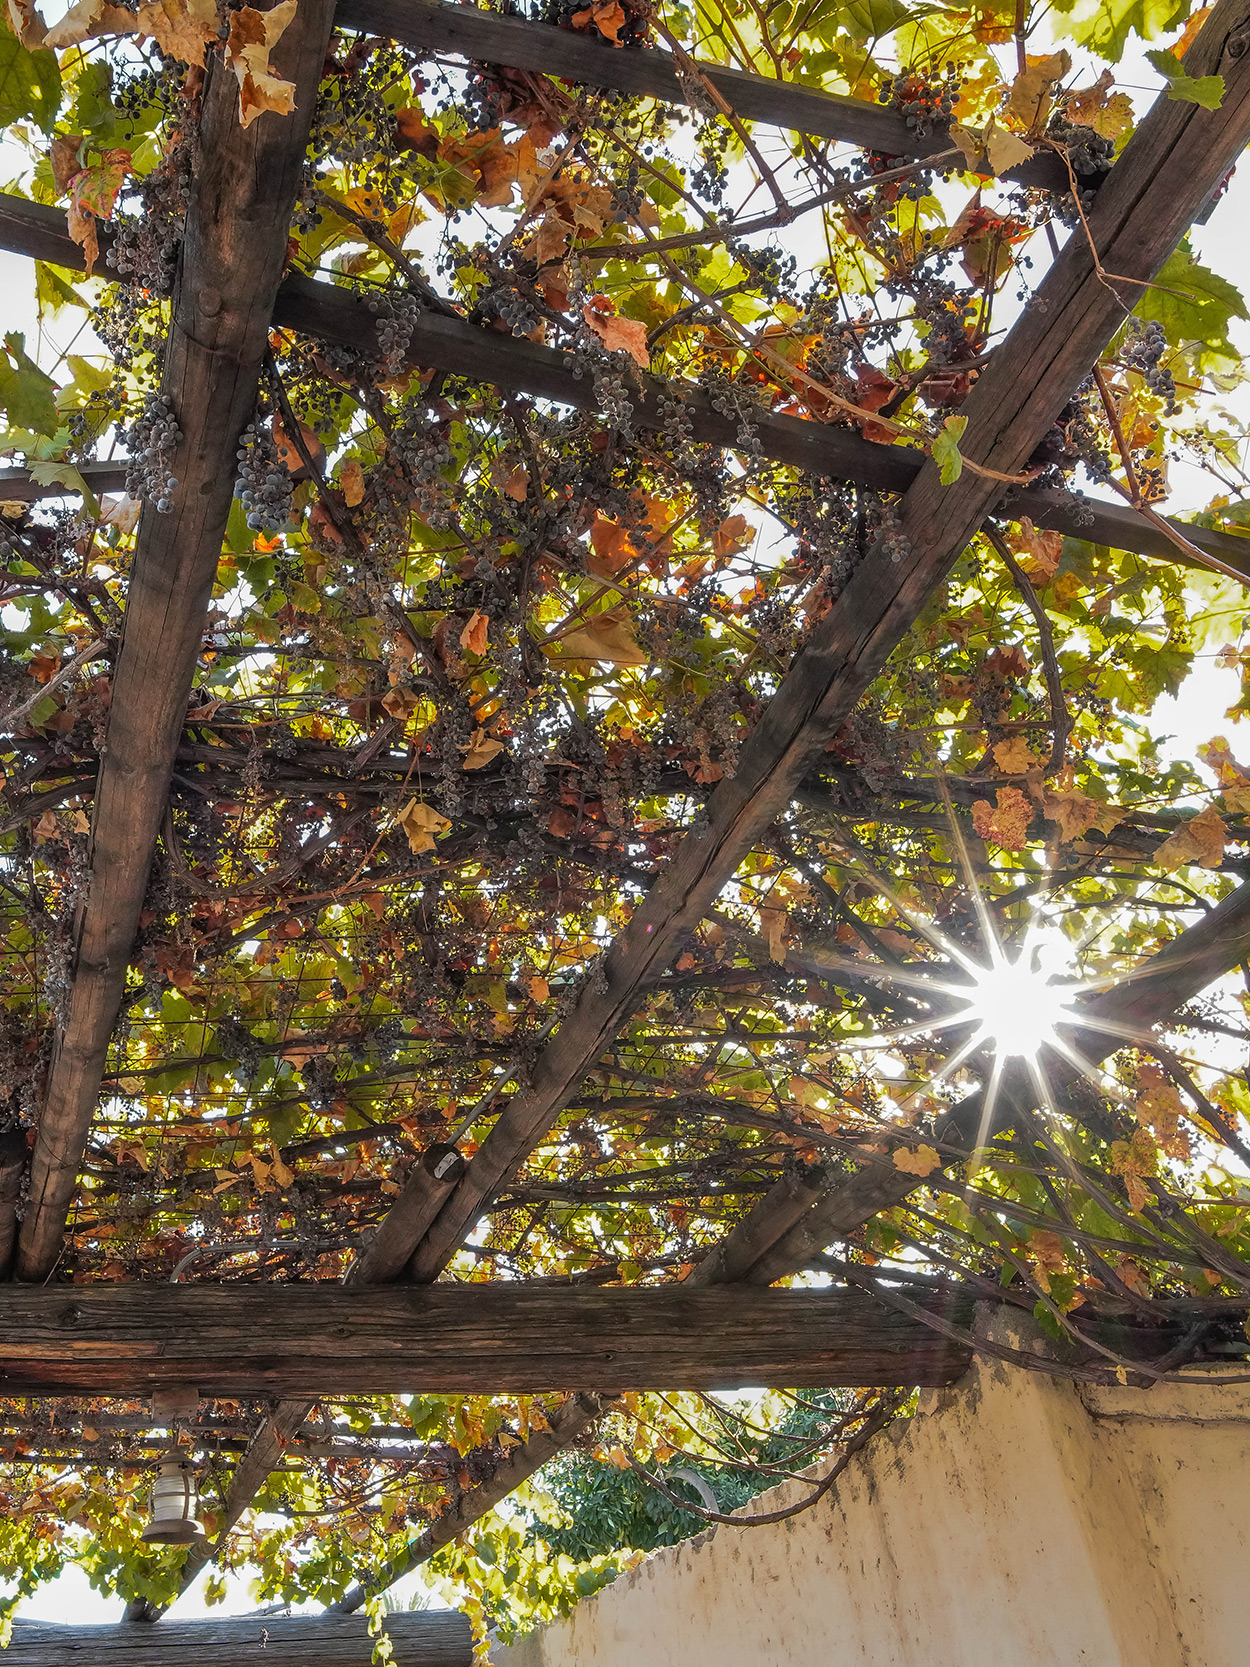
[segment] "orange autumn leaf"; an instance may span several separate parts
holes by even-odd
[[[1007,850],[1018,850],[1024,847],[1032,814],[1031,803],[1017,787],[1009,786],[998,789],[996,806],[991,806],[987,800],[976,800],[972,807],[974,829],[979,836]]]
[[[640,322],[622,317],[613,311],[606,297],[596,296],[593,301],[583,308],[583,318],[608,350],[627,352],[644,371],[650,365],[646,326]]]
[[[480,611],[475,611],[460,633],[460,646],[466,651],[478,656],[485,655],[488,644],[488,617]]]

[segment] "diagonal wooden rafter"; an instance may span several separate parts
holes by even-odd
[[[218,562],[231,501],[238,436],[252,416],[276,291],[285,261],[288,230],[333,18],[332,0],[307,0],[275,50],[279,72],[296,84],[296,111],[289,118],[265,114],[245,129],[239,123],[237,82],[225,62],[212,61],[203,96],[199,158],[182,248],[162,385],[184,434],[173,460],[172,512],[163,515],[146,505],[141,518],[121,645],[115,669],[108,736],[95,798],[89,877],[75,928],[73,981],[56,1039],[31,1164],[29,1200],[19,1237],[15,1272],[24,1281],[44,1280],[56,1265],[116,1018],[201,642],[202,624]]]
[[[572,356],[521,337],[508,337],[456,317],[429,312],[416,317],[409,347],[409,362],[580,409],[598,409],[592,385],[574,374]],[[764,458],[878,491],[903,492],[916,480],[925,458],[915,447],[872,443],[850,429],[765,411],[751,416]],[[1014,518],[1027,515],[1036,525],[1148,557],[1184,564],[1188,559],[1173,537],[1126,504],[1082,500],[1079,526],[1072,498],[1063,492],[1024,487],[1003,508]],[[273,324],[355,350],[374,340],[378,323],[361,298],[329,284],[293,274],[279,288],[274,305]],[[81,250],[66,236],[62,211],[0,193],[0,247],[73,270],[82,270]],[[657,428],[662,401],[679,391],[694,442],[733,448],[739,427],[696,388],[648,376],[634,414],[640,427]],[[1173,521],[1172,529],[1201,553],[1250,578],[1250,558],[1244,538]],[[63,492],[63,487],[40,485],[24,470],[0,471],[0,500],[26,501]],[[120,489],[125,469],[112,462],[80,465],[85,481],[96,493]]]
[[[450,1188],[418,1166],[348,1278],[370,1283],[408,1273],[418,1280],[432,1280],[445,1267],[491,1197],[532,1151],[726,884],[754,842],[784,808],[814,755],[837,733],[945,573],[1003,493],[997,481],[967,469],[947,488],[929,461],[904,495],[899,521],[907,552],[898,562],[872,551],[795,660],[745,745],[734,777],[720,782],[708,800],[706,831],[689,834],[584,987],[574,1009],[536,1059],[527,1082],[504,1107],[462,1177]],[[1222,107],[1212,113],[1162,96],[1139,125],[1089,216],[1090,236],[1071,239],[964,404],[964,453],[1000,476],[1016,474],[1133,305],[1185,232],[1208,194],[1250,139],[1250,0],[1221,0],[1185,57],[1194,74],[1223,72],[1226,86]]]

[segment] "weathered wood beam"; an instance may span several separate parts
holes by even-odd
[[[1250,138],[1250,53],[1243,50],[1250,21],[1250,0],[1220,0],[1184,59],[1196,74],[1223,72],[1226,94],[1218,112],[1161,97],[1139,125],[1088,218],[1098,257],[1082,235],[1070,239],[964,404],[963,453],[979,465],[945,488],[930,459],[904,495],[899,520],[907,551],[897,562],[872,551],[801,650],[744,746],[734,776],[718,783],[707,802],[705,830],[688,835],[582,990],[576,1006],[536,1059],[525,1084],[502,1110],[465,1172],[451,1188],[418,1166],[356,1263],[352,1279],[436,1278],[492,1197],[530,1154],[715,900],[753,844],[784,809],[815,756],[836,734],[1002,492],[1001,476],[1017,474],[1119,325],[1141,286],[1150,281],[1183,235],[1212,185],[1231,167]]]
[[[0,1270],[8,1265],[15,1245],[17,1228],[17,1213],[28,1154],[28,1147],[25,1131],[13,1130],[0,1135]]]
[[[337,19],[341,25],[392,39],[429,56],[447,55],[558,78],[575,84],[652,97],[671,104],[687,104],[687,94],[670,53],[653,49],[615,48],[601,37],[463,5],[442,4],[428,0],[339,0]],[[697,73],[706,78],[739,118],[898,157],[927,157],[951,148],[948,134],[935,130],[921,135],[894,109],[794,81],[781,80],[697,59]],[[1013,183],[1067,191],[1068,175],[1056,155],[1042,153],[1002,176]]]
[[[290,1402],[324,1395],[416,1393],[513,1393],[766,1385],[854,1385],[951,1382],[966,1368],[966,1353],[907,1317],[898,1317],[858,1291],[686,1291],[680,1286],[646,1288],[538,1287],[517,1283],[465,1284],[349,1290],[335,1283],[273,1285],[133,1285],[65,1287],[0,1286],[0,1394],[148,1394],[161,1387],[194,1385],[207,1397],[275,1394]]]
[[[575,378],[572,356],[521,337],[509,337],[458,318],[430,312],[416,318],[408,352],[412,363],[584,410],[597,410],[593,388],[585,378]],[[755,420],[763,455],[772,461],[880,491],[902,493],[914,482],[926,459],[918,449],[869,443],[855,430],[763,411]],[[1145,556],[1186,564],[1185,555],[1166,534],[1128,505],[1085,499],[1081,510],[1093,519],[1078,526],[1072,501],[1064,493],[1026,488],[1012,494],[1002,510],[1012,518],[1028,515],[1038,526]],[[377,320],[357,296],[328,284],[294,274],[279,288],[274,307],[274,324],[357,351],[375,341]],[[80,271],[82,251],[67,237],[61,210],[0,194],[0,247]],[[694,387],[647,376],[634,414],[640,428],[658,427],[659,395],[681,394],[697,442],[734,449],[739,428]],[[1171,525],[1199,549],[1250,577],[1250,540],[1180,522]],[[64,492],[33,483],[26,471],[0,472],[0,495],[27,501]],[[116,464],[85,464],[82,469],[94,491],[112,490],[125,479],[105,472],[118,469]]]
[[[61,483],[42,483],[34,479],[28,469],[0,469],[0,503],[14,503],[29,504],[44,498],[66,496],[69,490]],[[75,465],[89,489],[97,496],[105,493],[124,492],[128,465],[124,462],[106,461],[102,462],[84,462]]]
[[[296,111],[287,118],[264,113],[246,129],[239,122],[237,80],[222,60],[211,60],[203,97],[196,175],[183,238],[163,380],[183,435],[173,462],[172,512],[161,516],[149,505],[142,512],[113,687],[107,743],[94,802],[89,878],[75,926],[74,966],[66,1016],[56,1035],[31,1165],[29,1201],[19,1235],[16,1276],[33,1282],[46,1278],[58,1259],[126,975],[194,672],[232,496],[238,436],[253,414],[275,295],[286,258],[288,231],[333,18],[332,0],[306,0],[273,52],[277,72],[296,84]]]
[[[333,1613],[354,1614],[369,1600],[429,1560],[434,1554],[494,1508],[553,1457],[581,1439],[610,1406],[610,1397],[578,1394],[551,1416],[548,1430],[533,1432],[525,1443],[506,1452],[491,1477],[454,1496],[445,1509],[402,1552],[351,1589],[330,1608]]]
[[[251,1617],[164,1623],[158,1628],[125,1625],[65,1626],[17,1619],[5,1661],[13,1667],[179,1667],[243,1667],[254,1662],[259,1667],[370,1667],[374,1645],[364,1617],[318,1615]],[[452,1610],[396,1613],[383,1623],[392,1646],[394,1667],[471,1667],[474,1649],[468,1617]]]
[[[763,1286],[803,1268],[830,1242],[853,1232],[881,1210],[895,1207],[924,1182],[898,1169],[882,1151],[865,1147],[859,1155],[864,1168],[839,1184],[817,1187],[806,1208],[795,1210],[782,1185],[771,1190],[691,1274],[686,1283],[696,1287],[737,1279]],[[1094,1067],[1134,1035],[1146,1035],[1218,979],[1250,959],[1250,885],[1243,884],[1120,983],[1090,997],[1082,1004],[1094,1024],[1075,1033],[1073,1043]],[[946,1164],[956,1163],[1009,1122],[1014,1111],[1035,1109],[1037,1098],[1031,1083],[1020,1073],[1007,1077],[995,1116],[989,1118],[981,1091],[967,1096],[945,1116],[936,1131]],[[1045,1072],[1053,1093],[1059,1095],[1079,1078],[1075,1066],[1051,1055]]]

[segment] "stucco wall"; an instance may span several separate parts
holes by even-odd
[[[1142,1390],[1082,1388],[987,1361],[954,1389],[927,1392],[923,1416],[896,1423],[851,1464],[831,1496],[784,1524],[749,1530],[721,1527],[658,1554],[579,1607],[570,1618],[493,1655],[496,1667],[1059,1667],[1250,1667],[1250,1490],[1250,1386],[1219,1383]],[[799,1493],[787,1483],[747,1509],[773,1508]]]

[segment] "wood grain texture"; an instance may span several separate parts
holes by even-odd
[[[1245,883],[1120,984],[1092,996],[1082,1005],[1101,1028],[1083,1029],[1073,1035],[1073,1043],[1092,1065],[1102,1061],[1130,1035],[1160,1024],[1219,977],[1250,960],[1250,883]],[[899,1170],[879,1152],[866,1147],[859,1156],[863,1167],[849,1179],[829,1188],[798,1221],[778,1207],[765,1222],[764,1200],[713,1253],[704,1281],[715,1281],[721,1263],[737,1267],[737,1276],[761,1287],[801,1269],[829,1243],[855,1230],[877,1213],[900,1203],[923,1182]],[[998,1127],[1009,1126],[1012,1111],[1036,1107],[1036,1093],[1022,1075],[1006,1075],[996,1117],[987,1120],[982,1093],[973,1093],[954,1107],[937,1129],[938,1140],[956,1154],[969,1152]],[[1047,1079],[1056,1095],[1078,1079],[1074,1066],[1053,1057],[1047,1061]]]
[[[449,317],[427,312],[416,319],[408,351],[411,363],[587,410],[598,409],[592,385],[573,376],[573,359],[561,351]],[[756,420],[762,453],[771,460],[877,490],[904,493],[924,464],[923,454],[908,445],[885,446],[864,440],[857,431],[765,411]],[[1006,499],[1002,511],[1013,519],[1026,515],[1041,527],[1146,556],[1186,565],[1185,556],[1167,536],[1126,504],[1087,500],[1083,507],[1093,519],[1078,525],[1072,500],[1062,492],[1023,488]],[[363,303],[347,291],[296,274],[285,279],[274,302],[274,325],[354,349],[373,339],[378,322]],[[65,235],[62,211],[0,194],[0,247],[81,270],[81,250]],[[738,427],[696,389],[647,376],[634,416],[641,428],[656,428],[658,396],[681,394],[695,442],[733,447]],[[1174,521],[1177,530],[1199,548],[1250,577],[1250,553],[1243,538]],[[0,471],[0,496],[28,502],[61,491],[35,483],[26,470]],[[116,490],[124,484],[124,468],[112,463],[83,465],[83,474],[96,492]]]
[[[332,0],[303,0],[297,17],[274,50],[277,72],[296,83],[296,112],[287,118],[264,113],[246,130],[239,123],[237,81],[222,61],[212,59],[205,89],[193,197],[184,232],[163,381],[184,436],[176,454],[172,514],[142,511],[114,680],[107,741],[95,794],[88,883],[75,925],[73,977],[66,1016],[55,1040],[30,1173],[30,1196],[18,1241],[17,1276],[32,1281],[45,1279],[56,1263],[117,1015],[186,708],[232,497],[238,436],[252,415],[275,297],[285,260],[289,225],[333,18]]]
[[[434,3],[429,0],[340,0],[337,19],[346,27],[388,37],[427,54],[452,55],[677,104],[687,103],[683,85],[668,51],[614,47],[596,35],[559,28],[468,6]],[[698,60],[698,68],[739,118],[897,157],[926,157],[950,148],[950,138],[939,130],[919,135],[894,109],[794,81],[787,81]],[[1067,176],[1056,156],[1042,152],[1002,176],[1015,184],[1063,189]]]
[[[16,1620],[11,1644],[4,1656],[6,1667],[182,1667],[312,1667],[370,1667],[373,1646],[364,1617],[314,1616],[277,1616],[161,1623],[159,1628],[140,1624],[74,1627]],[[473,1652],[471,1629],[467,1617],[457,1611],[398,1613],[384,1623],[393,1646],[395,1667],[471,1667]]]
[[[204,1396],[275,1394],[291,1400],[323,1394],[477,1393],[808,1385],[941,1384],[961,1376],[968,1356],[923,1325],[885,1309],[861,1292],[648,1288],[537,1288],[513,1284],[388,1287],[364,1292],[322,1283],[274,1285],[0,1287],[0,1395],[52,1392],[148,1394],[159,1385],[195,1385]]]
[[[1003,490],[1001,484],[965,469],[953,486],[943,487],[930,460],[907,489],[899,514],[909,553],[897,563],[871,551],[796,658],[740,753],[736,774],[718,783],[707,803],[705,830],[688,835],[605,956],[596,978],[584,984],[574,1010],[538,1056],[528,1082],[505,1106],[449,1198],[435,1197],[424,1171],[417,1169],[359,1260],[371,1280],[397,1276],[406,1263],[413,1279],[435,1279],[495,1193],[528,1156],[715,900],[755,841],[785,807],[815,755],[835,736]],[[965,455],[1002,474],[1018,472],[1125,317],[1124,293],[1131,303],[1171,253],[1210,191],[1250,141],[1250,55],[1242,46],[1250,20],[1250,0],[1220,0],[1185,58],[1195,73],[1224,72],[1226,97],[1215,113],[1161,96],[1139,125],[1090,215],[1102,272],[1085,237],[1072,236],[961,409],[969,423],[960,444]]]

